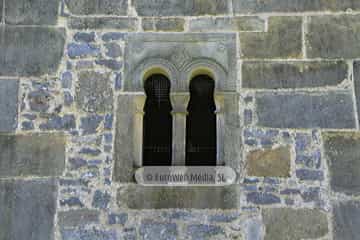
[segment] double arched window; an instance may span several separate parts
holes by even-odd
[[[186,125],[186,145],[185,164],[188,166],[216,166],[216,159],[216,138],[216,117],[215,112],[216,108],[214,98],[215,81],[207,75],[197,75],[191,80],[189,88],[190,98],[187,108]],[[145,80],[145,89],[146,99],[144,108],[143,129],[143,166],[168,166],[172,165],[172,154],[173,138],[172,133],[173,125],[173,121],[171,113],[172,107],[170,97],[170,81],[165,75],[159,74],[153,74]]]

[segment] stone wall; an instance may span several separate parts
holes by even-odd
[[[349,0],[63,0],[0,0],[0,240],[42,240],[195,239],[291,240],[312,239],[354,240],[360,237],[360,140],[358,106],[360,102],[360,1]],[[214,71],[225,77],[218,79],[221,91],[235,91],[237,102],[226,101],[224,106],[230,114],[226,121],[228,128],[225,132],[224,144],[226,151],[239,158],[230,164],[238,174],[237,183],[227,187],[214,186],[193,188],[145,187],[134,183],[118,181],[117,171],[133,160],[127,150],[116,147],[128,135],[126,126],[127,114],[121,111],[129,107],[131,96],[141,94],[141,86],[128,73],[134,66],[134,59],[140,59],[146,39],[161,39],[165,33],[176,40],[196,36],[206,42],[213,34],[229,39],[234,38],[234,44],[217,45],[221,60]],[[194,46],[189,55],[177,55],[180,62],[193,54],[211,55],[213,51],[200,51]],[[233,58],[223,59],[220,51],[228,51]],[[153,55],[157,56],[157,50],[152,48]],[[185,92],[186,85],[179,84]],[[196,40],[199,48],[203,45]]]

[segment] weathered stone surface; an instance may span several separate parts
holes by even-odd
[[[193,224],[195,225],[191,225],[187,226],[186,233],[189,238],[193,240],[202,239],[214,239],[212,238],[221,239],[226,239],[225,232],[220,226],[213,225],[197,224]]]
[[[30,25],[55,25],[57,21],[59,2],[59,0],[31,0],[33,1],[25,0],[15,0],[17,1],[9,0],[5,0],[5,24]]]
[[[126,17],[70,17],[68,21],[68,27],[72,29],[113,29],[127,31],[135,31],[136,29],[138,20],[136,18]]]
[[[155,31],[174,32],[179,32],[184,31],[184,28],[185,20],[180,18],[144,18],[142,21],[142,26],[145,32],[146,31]]]
[[[57,185],[54,180],[34,180],[30,181],[16,180],[0,180],[0,240],[54,240],[54,217],[56,209]]]
[[[82,209],[78,210],[74,210],[63,212],[58,212],[58,224],[59,224],[61,228],[68,227],[73,227],[85,225],[93,223],[98,223],[99,221],[99,212],[95,210],[87,209]]]
[[[34,176],[57,176],[61,175],[64,169],[65,161],[65,139],[63,135],[37,134],[31,135],[0,135],[0,177]]]
[[[65,40],[64,29],[60,28],[38,27],[2,26],[0,29],[0,50],[0,75],[7,76],[39,76],[45,74],[54,74],[56,71],[63,55],[63,51]]]
[[[269,193],[259,192],[252,192],[248,194],[246,198],[249,203],[257,204],[260,205],[279,204],[281,203],[281,199],[277,196],[273,194]]]
[[[345,128],[355,128],[355,120],[354,111],[351,93],[347,91],[326,92],[328,93],[315,92],[310,94],[298,92],[296,93],[257,93],[256,96],[258,123],[261,126],[277,128],[336,128],[340,129]]]
[[[285,146],[274,149],[256,150],[250,152],[247,157],[247,174],[251,176],[270,177],[290,177],[290,166],[291,156],[290,147]]]
[[[141,237],[145,240],[146,239],[150,240],[153,239],[165,240],[176,239],[178,234],[177,225],[174,223],[166,223],[147,221],[143,221],[140,226],[139,232]]]
[[[156,209],[179,208],[215,209],[238,209],[240,202],[240,186],[234,185],[223,187],[214,186],[188,187],[190,186],[182,187],[172,187],[168,186],[164,187],[154,187],[135,185],[130,185],[119,188],[117,196],[117,202],[119,206],[134,209]]]
[[[83,229],[79,228],[81,229],[65,229],[61,230],[61,234],[62,240],[115,240],[119,239],[117,237],[116,230],[99,230],[95,228],[89,229]]]
[[[307,181],[320,181],[324,180],[324,175],[323,171],[317,170],[302,169],[298,169],[297,171],[296,169],[296,177],[300,179],[300,180]]]
[[[128,6],[128,1],[126,0],[65,0],[65,3],[72,14],[79,15],[96,15],[94,14],[103,15],[125,15],[127,14]]]
[[[356,132],[324,132],[323,135],[324,145],[324,149],[329,168],[330,174],[330,185],[333,191],[342,193],[360,195],[360,173],[359,175],[360,167],[360,134]]]
[[[265,31],[265,20],[259,17],[251,16],[249,17],[228,17],[206,18],[202,18],[190,19],[189,26],[189,30],[192,31],[206,32],[213,31]]]
[[[264,1],[252,0],[238,0],[233,2],[234,12],[239,14],[254,13],[277,12],[296,12],[319,11],[345,11],[349,9],[356,10],[360,9],[360,3],[356,1],[350,0],[331,0],[333,1],[325,0],[268,0]]]
[[[116,43],[114,43],[110,42],[112,43],[107,43],[104,45],[107,51],[106,52],[106,56],[110,57],[111,58],[117,58],[121,56],[122,56],[122,48]]]
[[[311,58],[358,58],[360,55],[360,46],[357,41],[360,37],[360,15],[336,15],[334,16],[328,15],[326,16],[314,16],[309,18],[308,32],[306,37],[307,41],[307,55]]]
[[[0,82],[0,132],[11,132],[15,130],[17,126],[18,101],[18,95],[19,81],[16,79],[2,79]]]
[[[354,73],[354,88],[356,101],[356,105],[359,112],[360,106],[360,61],[357,61],[355,62],[354,63],[353,69]],[[360,115],[359,117],[359,124],[360,122]]]
[[[242,85],[244,88],[269,89],[301,88],[306,88],[330,86],[335,86],[339,84],[343,81],[348,78],[347,64],[342,61],[330,61],[322,62],[318,61],[314,62],[274,62],[243,62],[242,67]]]
[[[100,47],[92,44],[86,43],[79,43],[81,44],[74,43],[70,43],[67,47],[67,52],[69,57],[74,59],[75,58],[95,57],[99,55],[100,55]]]
[[[225,14],[230,13],[230,4],[228,0],[188,0],[184,1],[172,0],[134,0],[133,4],[139,16],[187,16],[208,15]]]
[[[241,57],[246,58],[298,58],[302,57],[302,34],[301,30],[302,20],[300,17],[269,17],[269,31],[262,33],[250,33],[246,32],[240,34]]]
[[[289,240],[316,239],[325,236],[328,232],[328,224],[327,217],[325,213],[318,210],[310,209],[296,209],[282,208],[272,209],[263,209],[263,218],[266,230],[265,240]]]
[[[113,95],[111,87],[110,77],[108,73],[102,73],[89,71],[79,72],[79,79],[78,84],[76,90],[76,94],[75,98],[78,106],[82,109],[87,112],[103,112],[107,111],[112,110]]]
[[[336,204],[333,208],[333,231],[334,239],[348,240],[352,240],[357,239],[360,234],[360,202],[356,201],[350,201],[346,202],[341,202]]]

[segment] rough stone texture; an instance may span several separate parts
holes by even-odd
[[[175,223],[171,223],[151,222],[144,222],[140,225],[140,229],[139,232],[142,239],[147,239],[149,240],[154,239],[165,240],[172,239],[176,239],[177,233],[178,233],[177,226]]]
[[[15,0],[17,1],[9,0],[5,0],[5,24],[18,25],[56,25],[58,13],[59,4],[59,0],[31,0],[33,1],[25,0]]]
[[[39,76],[45,74],[54,74],[56,71],[63,55],[63,51],[65,40],[64,29],[60,28],[36,27],[22,27],[2,26],[0,29],[0,50],[0,75],[7,76]]]
[[[111,86],[110,81],[109,74],[89,71],[84,71],[79,74],[79,79],[78,84],[76,90],[77,93],[75,97],[78,107],[87,112],[103,112],[108,110],[112,110],[113,94],[111,90]]]
[[[357,61],[355,62],[354,63],[353,69],[354,73],[354,89],[356,101],[356,105],[359,112],[360,104],[360,62],[358,61]],[[360,123],[360,118],[359,120],[359,125]]]
[[[318,210],[306,209],[298,209],[296,210],[288,208],[281,209],[263,209],[263,218],[266,230],[265,240],[289,240],[316,239],[325,236],[328,232],[328,222],[327,217],[325,213]]]
[[[333,231],[334,239],[349,240],[353,240],[357,238],[360,234],[360,227],[359,229],[360,221],[360,203],[357,201],[349,201],[347,202],[342,202],[335,204],[333,211]]]
[[[63,135],[37,134],[31,135],[0,135],[0,177],[40,176],[57,176],[61,175],[64,169],[65,161],[65,139]]]
[[[69,10],[72,14],[79,15],[96,15],[94,14],[103,15],[125,15],[127,14],[128,6],[128,1],[126,0],[65,0],[65,2]]]
[[[144,18],[142,21],[142,28],[146,31],[155,31],[174,32],[179,32],[184,31],[184,28],[185,20],[180,18]]]
[[[252,0],[238,0],[233,2],[234,12],[241,14],[251,13],[280,12],[296,12],[319,11],[345,11],[349,9],[356,10],[360,10],[360,3],[356,1],[348,0],[268,0],[264,1]]]
[[[11,132],[15,130],[17,126],[18,101],[18,95],[19,81],[16,79],[1,79],[0,82],[0,132]]]
[[[68,27],[72,29],[99,29],[103,28],[110,29],[115,29],[119,31],[124,30],[128,31],[132,31],[136,30],[138,20],[136,18],[126,17],[75,17],[71,17],[68,21]]]
[[[134,0],[133,4],[137,12],[141,16],[189,16],[206,15],[225,14],[230,13],[230,4],[228,0],[187,0],[183,1],[173,0]]]
[[[265,89],[275,89],[298,88],[307,88],[331,86],[335,86],[339,84],[343,81],[348,78],[348,72],[347,65],[344,61],[330,62],[323,62],[317,61],[319,62],[244,62],[242,65],[242,86],[246,88]]]
[[[330,174],[330,184],[333,191],[338,192],[344,193],[352,195],[360,195],[360,177],[359,173],[360,169],[360,134],[356,132],[326,132],[323,134],[324,144],[324,149],[329,168]]]
[[[30,181],[16,180],[0,180],[0,240],[54,240],[54,217],[56,210],[57,184],[54,180],[34,180]]]
[[[276,149],[255,150],[250,152],[247,157],[247,174],[251,176],[270,177],[290,177],[290,170],[291,154],[290,149],[287,145],[283,147],[275,148]]]
[[[193,187],[172,187],[168,186],[164,187],[155,187],[135,185],[130,185],[119,188],[117,196],[117,202],[119,206],[134,209],[156,209],[179,208],[213,209],[237,209],[239,206],[240,191],[239,187],[235,185],[227,186],[215,186],[207,187],[209,186]]]
[[[65,212],[58,212],[58,223],[62,228],[67,227],[73,227],[85,225],[93,223],[98,223],[99,221],[99,212],[95,210],[85,209],[81,209],[79,210],[73,210]]]
[[[196,225],[191,225],[187,227],[187,236],[189,236],[191,240],[204,239],[222,239],[226,238],[224,230],[219,226],[212,225],[198,224],[194,224]]]
[[[216,18],[201,18],[191,19],[189,23],[189,30],[194,32],[221,31],[265,31],[265,22],[263,18],[257,17],[218,17]]]
[[[333,128],[337,129],[348,128],[355,128],[355,118],[351,92],[339,92],[317,93],[306,94],[304,93],[260,93],[256,94],[257,111],[258,119],[258,125],[267,127],[282,128]]]
[[[360,15],[340,15],[338,16],[316,16],[310,17],[309,21],[308,32],[306,37],[307,41],[307,53],[309,58],[358,58],[360,55],[360,47],[357,40],[360,38]]]
[[[240,34],[241,56],[243,58],[266,58],[264,59],[273,58],[298,58],[302,57],[302,33],[301,31],[302,19],[299,17],[288,16],[290,17],[270,17],[269,20],[268,32],[262,33],[244,33]]]

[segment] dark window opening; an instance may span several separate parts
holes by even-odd
[[[167,166],[171,165],[172,149],[172,118],[171,114],[172,108],[170,100],[170,81],[166,76],[159,74],[154,74],[145,80],[145,86],[146,100],[144,108],[143,129],[143,166]]]
[[[213,79],[206,75],[199,75],[192,79],[190,83],[190,99],[188,107],[188,114],[186,122],[186,165],[193,166],[216,166],[216,115],[215,113],[216,107],[214,99],[214,93],[215,83]]]

